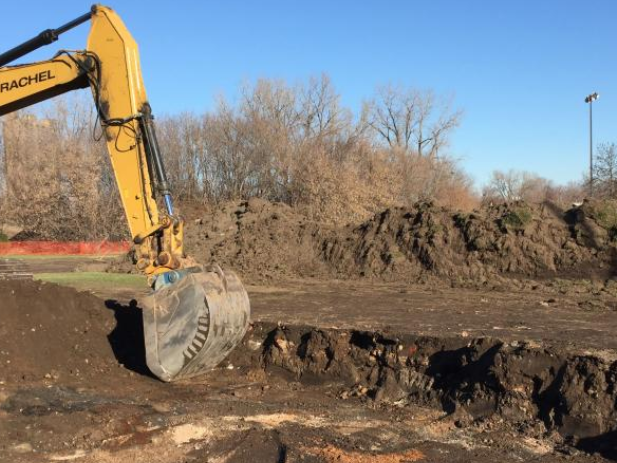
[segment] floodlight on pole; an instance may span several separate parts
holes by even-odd
[[[593,196],[593,148],[592,111],[593,102],[599,99],[599,95],[597,92],[595,92],[585,97],[585,103],[589,103],[589,193],[590,197]]]

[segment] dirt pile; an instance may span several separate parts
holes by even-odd
[[[205,211],[193,208],[187,213],[186,242],[187,252],[203,263],[214,261],[223,267],[230,267],[244,275],[256,278],[278,276],[317,276],[331,273],[328,263],[321,258],[320,245],[333,231],[332,227],[311,221],[296,212],[290,207],[281,203],[272,203],[255,197],[247,201],[231,202]]]
[[[11,237],[10,241],[44,241],[45,237],[37,232],[29,230],[21,230]]]
[[[125,364],[129,369],[143,361],[143,334],[133,331],[141,326],[139,310],[104,302],[89,293],[81,293],[66,287],[30,281],[0,281],[0,381],[8,382],[59,381],[65,384],[91,380],[102,381],[127,376],[130,372],[120,365]]]
[[[522,203],[494,206],[470,214],[456,213],[425,202],[413,208],[389,209],[357,227],[351,228],[335,240],[325,243],[323,256],[342,274],[373,275],[394,278],[425,278],[429,276],[444,277],[455,283],[469,281],[484,283],[498,275],[533,277],[565,275],[589,276],[591,272],[609,277],[617,273],[617,266],[613,266],[615,257],[614,230],[599,222],[594,210],[600,203],[588,203],[566,212],[549,203],[534,205]]]
[[[545,278],[549,277],[610,278],[617,275],[617,205],[609,202],[586,201],[582,206],[565,211],[550,203],[531,205],[523,203],[493,206],[468,214],[459,213],[427,203],[421,203],[412,208],[394,208],[383,211],[361,224],[337,227],[308,220],[288,206],[257,199],[229,203],[205,212],[197,208],[190,209],[187,231],[187,250],[202,262],[216,261],[224,267],[231,267],[248,277],[297,276],[323,276],[343,278],[368,277],[390,280],[421,282],[435,278],[444,279],[453,284],[497,284],[505,277]]]
[[[529,434],[557,431],[563,438],[572,440],[582,447],[598,449],[605,445],[614,445],[612,438],[617,432],[617,356],[573,353],[554,346],[517,342],[506,343],[492,338],[469,339],[460,337],[440,338],[385,334],[377,332],[346,330],[325,330],[297,327],[280,327],[252,334],[262,339],[262,361],[269,371],[284,370],[302,382],[309,384],[332,381],[341,382],[344,386],[339,395],[343,400],[354,396],[378,402],[400,405],[419,404],[440,408],[449,413],[454,413],[460,426],[494,418],[502,419]]]

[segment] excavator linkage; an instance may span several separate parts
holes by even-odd
[[[179,380],[195,376],[216,366],[240,343],[248,328],[250,309],[247,293],[236,275],[216,267],[204,269],[183,252],[183,219],[175,214],[172,197],[156,135],[153,117],[143,81],[137,44],[118,15],[112,9],[95,4],[89,12],[56,29],[49,29],[16,47],[0,55],[0,116],[79,88],[90,87],[110,158],[135,250],[137,268],[149,277],[154,289],[143,308],[143,318],[147,366],[162,381]],[[70,52],[62,49],[52,59],[34,63],[5,66],[37,49],[55,42],[61,34],[89,20],[91,24],[86,50]]]

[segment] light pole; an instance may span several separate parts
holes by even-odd
[[[599,93],[595,92],[585,97],[585,103],[589,103],[589,177],[589,193],[590,197],[593,196],[593,149],[592,126],[592,111],[593,101],[596,101],[599,97]]]

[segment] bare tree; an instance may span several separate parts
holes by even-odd
[[[594,179],[597,183],[597,194],[602,197],[615,198],[617,194],[617,145],[614,143],[606,143],[598,145],[597,154],[594,164]]]
[[[489,183],[483,190],[483,197],[493,201],[499,201],[510,202],[516,200],[521,199],[522,187],[520,174],[512,170],[505,172],[497,170],[492,173]]]
[[[112,179],[108,156],[104,155],[104,145],[92,140],[93,121],[90,106],[79,96],[56,100],[53,105],[39,112],[17,112],[5,118],[4,123],[6,187],[2,196],[6,218],[42,237],[70,239],[121,237],[126,233],[116,187]]]
[[[418,92],[412,89],[406,89],[396,88],[391,85],[387,85],[378,88],[374,99],[367,103],[367,112],[369,116],[369,124],[375,131],[387,144],[391,148],[401,148],[407,151],[410,147],[411,139],[417,120]]]
[[[317,139],[335,142],[337,138],[344,134],[350,129],[352,117],[350,111],[341,107],[340,102],[340,95],[335,91],[330,78],[326,74],[322,74],[319,78],[310,78],[307,85],[301,90],[300,103],[300,108],[304,129],[304,137],[308,139]]]
[[[341,222],[362,219],[385,207],[410,205],[421,198],[456,208],[471,208],[476,202],[471,183],[458,164],[444,152],[453,129],[460,123],[460,112],[451,111],[442,99],[429,92],[381,87],[377,97],[355,117],[341,102],[341,98],[327,74],[292,85],[280,80],[261,80],[241,87],[237,103],[221,98],[214,109],[204,114],[185,113],[159,118],[158,133],[172,189],[179,200],[198,200],[211,203],[257,196],[294,205],[315,219]],[[125,230],[114,177],[104,145],[91,140],[95,121],[90,104],[78,99],[62,98],[47,110],[17,113],[5,118],[4,157],[0,159],[6,187],[0,194],[0,207],[23,227],[49,237],[67,239],[114,237]]]
[[[436,156],[449,144],[449,137],[454,129],[460,125],[462,114],[460,110],[452,110],[447,100],[436,98],[432,91],[422,91],[412,88],[395,87],[391,85],[378,87],[375,97],[364,106],[368,116],[368,123],[375,132],[378,140],[382,140],[391,148],[401,149],[405,152],[414,152],[420,155]]]
[[[483,191],[483,196],[486,201],[503,202],[510,202],[522,200],[530,202],[541,202],[552,198],[555,188],[552,182],[547,179],[526,171],[509,170],[508,172],[504,172],[498,170],[494,171],[488,184]]]

